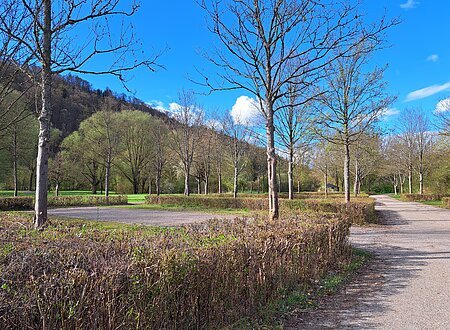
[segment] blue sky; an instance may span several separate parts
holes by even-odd
[[[373,60],[377,65],[389,64],[385,77],[389,84],[389,93],[398,96],[398,101],[394,104],[382,123],[390,127],[400,112],[409,107],[421,107],[429,113],[434,112],[440,100],[450,97],[450,21],[447,16],[450,11],[450,0],[365,0],[362,8],[370,22],[378,18],[386,11],[388,17],[399,17],[402,23],[388,31],[387,40],[390,47],[377,53]],[[206,19],[204,13],[194,0],[152,1],[142,0],[140,10],[134,18],[135,31],[144,44],[144,50],[149,54],[162,49],[167,49],[160,59],[160,63],[167,68],[154,73],[144,70],[138,70],[129,76],[128,86],[135,92],[135,96],[156,106],[169,108],[171,103],[177,101],[177,93],[182,89],[192,89],[199,92],[206,92],[187,78],[196,75],[195,67],[202,68],[210,65],[199,53],[208,50],[215,41],[214,36],[206,29]],[[242,91],[232,91],[198,96],[199,103],[204,107],[209,116],[218,111],[230,111],[240,96],[252,96]],[[123,91],[119,82],[113,77],[90,76],[85,78],[91,82],[96,89],[108,87],[117,92]]]

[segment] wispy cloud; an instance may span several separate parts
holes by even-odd
[[[441,85],[434,85],[417,90],[412,92],[408,94],[405,101],[407,102],[422,99],[436,94],[443,91],[450,90],[450,82],[448,82]]]
[[[440,113],[450,111],[450,98],[446,98],[448,99],[441,100],[436,106],[435,112],[438,113]]]
[[[416,8],[416,7],[419,3],[418,1],[414,0],[407,0],[407,2],[399,5],[403,9],[411,9]]]
[[[427,61],[433,62],[437,62],[439,59],[439,55],[437,54],[433,54],[427,57]]]
[[[396,108],[385,108],[383,111],[382,116],[383,120],[387,120],[388,118],[399,114],[400,112],[400,110]]]

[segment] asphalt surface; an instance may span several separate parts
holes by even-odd
[[[218,218],[233,218],[233,216],[202,213],[201,212],[153,210],[110,207],[77,207],[73,208],[66,208],[48,209],[48,215],[53,216],[102,221],[109,221],[133,224],[138,224],[160,226],[177,226],[190,223],[196,223],[205,221],[209,219]]]
[[[383,226],[351,228],[351,241],[354,246],[371,251],[375,254],[375,258],[368,266],[337,294],[324,299],[317,309],[295,315],[285,323],[285,329],[450,329],[450,210],[414,203],[401,202],[384,195],[376,196],[376,209],[386,222]]]

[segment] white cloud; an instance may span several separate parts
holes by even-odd
[[[235,123],[244,123],[248,125],[254,125],[257,118],[259,114],[258,106],[256,100],[250,97],[246,96],[241,96],[236,99],[236,101],[231,110],[231,115]]]
[[[437,62],[439,59],[439,55],[437,54],[433,54],[427,57],[427,61],[433,62]]]
[[[167,112],[167,108],[165,108],[163,101],[153,100],[145,103],[148,105],[152,108],[158,110],[162,112]]]
[[[398,115],[400,112],[400,110],[396,108],[385,108],[383,111],[382,116],[384,120],[385,120],[392,116]]]
[[[445,111],[450,111],[450,98],[446,98],[448,99],[441,100],[436,106],[435,112],[438,113],[447,112]]]
[[[416,7],[419,3],[418,1],[414,0],[407,0],[407,2],[399,5],[403,9],[412,9]]]
[[[434,85],[421,89],[412,92],[407,95],[406,102],[422,99],[436,94],[443,91],[450,90],[450,82],[440,85]]]

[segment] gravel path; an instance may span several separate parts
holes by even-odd
[[[154,210],[122,208],[114,207],[76,207],[74,208],[67,208],[49,209],[47,213],[51,216],[56,216],[83,219],[102,221],[110,221],[134,224],[139,224],[159,226],[178,226],[183,224],[203,222],[209,219],[218,218],[232,218],[235,216],[225,215],[210,214],[198,212]]]
[[[387,196],[376,196],[376,208],[387,222],[384,226],[352,228],[351,239],[353,245],[373,252],[376,257],[357,277],[337,294],[325,299],[318,309],[295,316],[284,324],[286,329],[422,329],[450,329],[450,211],[417,203],[400,202]]]

